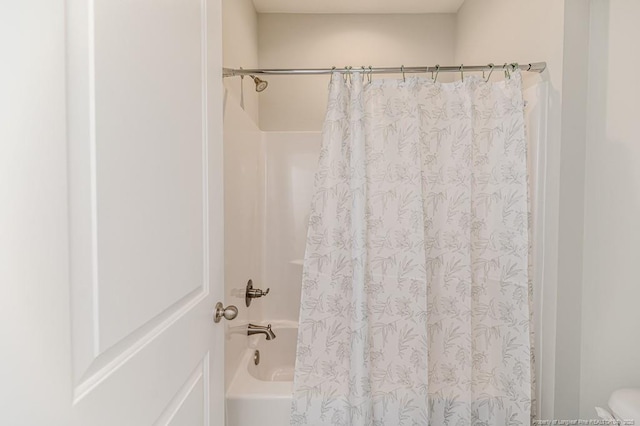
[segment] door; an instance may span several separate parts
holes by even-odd
[[[142,426],[147,425],[224,425],[224,321],[215,325],[211,314],[223,294],[221,22],[219,0],[102,0],[34,1],[9,3],[5,29],[12,38],[9,66],[16,68],[2,81],[12,98],[0,104],[9,119],[1,128],[3,157],[2,214],[1,278],[0,425]]]
[[[71,329],[74,425],[222,425],[224,420],[223,323],[214,324],[212,314],[215,303],[223,296],[222,128],[220,0],[68,0],[67,5],[67,113],[69,157]]]

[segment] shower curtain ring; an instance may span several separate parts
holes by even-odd
[[[464,75],[463,70],[464,66],[465,65],[461,64],[460,69],[461,77],[461,81],[464,82]]]
[[[436,64],[436,71],[435,76],[433,80],[434,80],[434,83],[437,82],[438,75],[439,73],[440,65],[438,64]]]
[[[505,63],[504,62],[503,69],[505,74],[505,78],[506,78],[510,79],[510,75],[509,70],[507,66],[509,64]]]
[[[485,82],[489,82],[490,79],[494,69],[495,65],[492,63],[488,64],[489,68],[490,66],[490,71],[488,76]]]
[[[345,82],[351,83],[352,82],[351,77],[351,71],[352,67],[350,66],[345,66],[345,73],[344,78]]]
[[[372,81],[372,76],[373,70],[372,72],[372,67],[370,64],[369,69],[369,83],[373,82]]]
[[[401,69],[403,80],[403,82],[406,82],[405,74],[404,69],[404,65],[401,65]]]

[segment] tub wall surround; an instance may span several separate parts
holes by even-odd
[[[258,285],[262,282],[263,240],[263,163],[262,142],[262,135],[247,113],[241,109],[233,94],[228,93],[225,104],[224,129],[225,240],[225,302],[234,305],[239,309],[236,320],[223,322],[227,330],[225,357],[225,372],[236,371],[241,355],[247,346],[247,323],[261,319],[261,303],[265,298],[252,303],[250,308],[246,307],[244,298],[246,281],[251,278]],[[225,374],[225,381],[228,385],[232,374]]]
[[[321,132],[261,132],[252,121],[247,112],[242,110],[233,94],[227,93],[225,108],[224,148],[225,162],[225,290],[227,303],[237,306],[239,312],[237,319],[225,323],[227,330],[225,365],[227,389],[251,340],[247,336],[248,322],[263,325],[271,323],[277,339],[267,342],[268,347],[280,347],[283,343],[279,324],[297,323],[300,299],[300,286],[309,209],[320,146]],[[252,279],[255,288],[270,289],[268,295],[252,301],[250,308],[245,305],[245,286],[248,279]],[[295,340],[289,356],[295,357]]]
[[[304,257],[310,206],[315,172],[317,167],[321,140],[321,132],[263,132],[264,153],[266,157],[265,196],[264,281],[264,285],[272,289],[267,297],[254,302],[261,305],[265,320],[277,319],[281,320],[298,321],[299,313],[303,257]]]
[[[290,414],[293,384],[292,377],[294,365],[297,334],[297,323],[289,321],[271,322],[277,337],[274,341],[266,341],[263,336],[252,336],[247,347],[241,356],[239,364],[227,392],[227,426],[239,426],[288,425]],[[254,354],[256,350],[260,351],[261,362],[257,367],[254,363]]]

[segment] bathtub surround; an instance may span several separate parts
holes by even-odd
[[[237,100],[232,93],[227,93],[224,111],[224,183],[225,233],[224,237],[225,259],[225,302],[238,307],[238,317],[231,322],[223,324],[227,329],[225,355],[225,381],[228,386],[232,378],[231,372],[236,371],[243,353],[247,346],[247,324],[251,321],[255,322],[263,318],[262,313],[261,299],[247,308],[245,302],[246,285],[248,280],[253,278],[255,283],[262,283],[263,241],[263,184],[264,167],[262,145],[262,134],[256,126],[248,113],[240,108]]]
[[[227,419],[226,426],[284,426],[289,424],[297,331],[297,322],[289,321],[277,321],[272,324],[278,335],[276,341],[267,341],[261,336],[252,336],[249,340],[248,345],[238,357],[238,367],[234,374],[227,392]],[[260,362],[257,366],[254,362],[255,350],[260,351]]]
[[[530,326],[532,297],[529,282],[529,244],[527,170],[527,148],[520,72],[515,72],[511,78],[493,84],[469,75],[464,82],[439,83],[419,78],[377,80],[364,84],[357,72],[349,82],[336,72],[332,79],[306,247],[291,425],[384,424],[470,424],[474,421],[487,424],[530,423],[532,398]]]
[[[318,165],[321,137],[320,132],[263,132],[263,139],[266,168],[264,182],[265,189],[264,234],[264,284],[272,289],[269,296],[260,300],[259,304],[264,319],[270,321],[275,319],[293,321],[297,323],[299,315],[302,269],[314,177]]]

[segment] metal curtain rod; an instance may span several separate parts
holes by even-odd
[[[521,65],[515,63],[511,64],[497,65],[492,64],[484,65],[477,65],[441,66],[437,65],[433,66],[407,67],[363,67],[327,68],[295,69],[242,69],[223,68],[223,77],[227,77],[251,75],[311,75],[330,74],[334,72],[345,73],[361,72],[367,74],[419,73],[438,72],[475,72],[507,69],[511,71],[518,68],[523,71],[542,73],[546,67],[546,62],[536,62]]]

